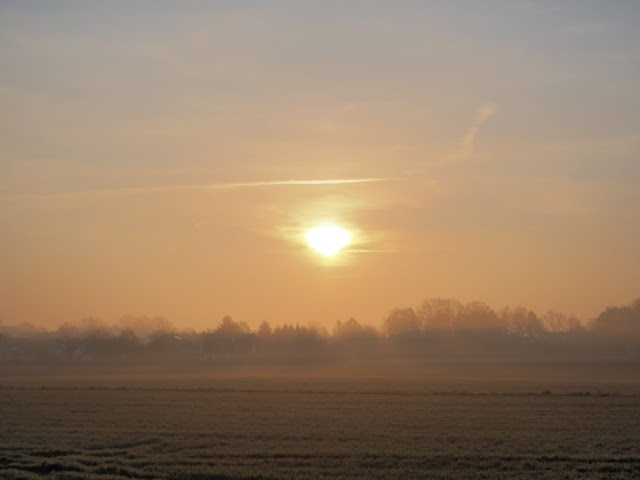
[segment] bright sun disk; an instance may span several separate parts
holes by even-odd
[[[339,250],[347,245],[351,243],[351,236],[349,232],[340,227],[333,225],[328,225],[315,228],[306,233],[306,237],[307,241],[311,248],[327,256],[335,255]]]

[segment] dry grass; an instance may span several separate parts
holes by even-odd
[[[508,382],[404,380],[369,379],[351,380],[276,378],[249,379],[176,377],[161,379],[34,381],[3,381],[0,390],[0,477],[11,479],[51,478],[56,479],[200,479],[439,478],[444,479],[481,478],[640,479],[640,397],[635,389],[590,389]]]

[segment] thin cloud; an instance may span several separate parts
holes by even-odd
[[[475,147],[476,137],[481,126],[488,121],[495,112],[495,105],[491,103],[485,103],[476,109],[476,115],[474,123],[468,130],[462,141],[459,157],[467,157],[473,154]]]
[[[485,102],[476,108],[476,110],[473,124],[467,130],[465,134],[462,138],[458,146],[449,153],[441,157],[430,162],[430,166],[441,166],[450,164],[468,158],[474,153],[475,149],[476,140],[481,127],[495,114],[496,110],[495,104],[491,102]],[[406,174],[412,176],[412,172]]]
[[[495,104],[488,102],[479,107],[476,112],[476,125],[480,125],[486,122],[495,112]]]
[[[347,253],[402,253],[402,250],[392,249],[354,249],[346,248],[343,250]]]
[[[24,197],[40,197],[53,198],[91,196],[119,196],[164,193],[170,192],[198,190],[202,191],[213,190],[222,190],[257,187],[290,186],[313,186],[369,183],[389,181],[392,178],[384,177],[365,177],[363,178],[331,179],[277,180],[273,181],[239,182],[181,185],[171,185],[147,187],[103,188],[90,190],[45,194],[34,194],[20,195]]]
[[[476,141],[480,128],[495,114],[496,110],[495,104],[489,102],[485,102],[477,108],[473,124],[467,130],[461,141],[460,145],[452,152],[448,155],[444,156],[440,161],[434,163],[444,165],[468,158],[474,153]]]
[[[308,180],[291,180],[277,181],[255,182],[232,183],[224,184],[218,184],[213,187],[219,188],[239,188],[244,187],[267,186],[290,185],[323,185],[342,184],[365,183],[379,182],[391,180],[391,178],[387,178],[367,177],[368,178],[345,179]]]

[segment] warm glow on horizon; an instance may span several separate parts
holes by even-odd
[[[308,243],[311,248],[327,256],[332,256],[336,254],[344,247],[351,243],[351,236],[349,232],[340,227],[333,225],[324,226],[315,228],[306,233],[306,238]]]

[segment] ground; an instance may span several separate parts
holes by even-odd
[[[68,377],[0,377],[0,478],[15,479],[47,478],[56,479],[318,479],[322,478],[401,479],[409,478],[580,479],[640,478],[640,384],[633,382],[572,382],[469,378],[309,376],[291,375],[196,375]]]

